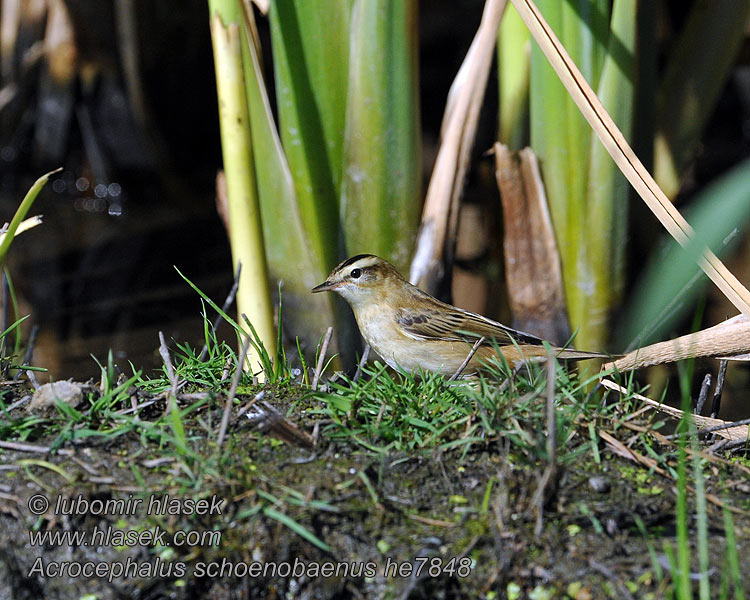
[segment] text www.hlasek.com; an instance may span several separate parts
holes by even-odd
[[[95,527],[90,531],[29,531],[30,542],[31,546],[67,546],[71,547],[90,546],[126,546],[130,547],[155,544],[193,547],[198,546],[219,546],[221,541],[221,531],[211,531],[179,530],[171,534],[157,526],[154,530],[140,530],[131,529],[124,530],[108,526],[104,528]]]

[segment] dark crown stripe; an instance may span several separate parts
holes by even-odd
[[[343,262],[339,265],[338,269],[344,268],[364,258],[372,257],[374,255],[368,254],[358,254],[358,255],[351,257]]]

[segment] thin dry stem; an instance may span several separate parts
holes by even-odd
[[[316,390],[323,367],[327,350],[332,336],[333,327],[328,327],[321,348],[312,383],[312,391]]]
[[[168,378],[171,384],[170,397],[176,402],[177,389],[178,385],[178,381],[165,340],[163,333],[160,330],[159,335],[160,343],[159,352],[167,369]],[[171,402],[167,402],[167,406],[164,415],[169,414],[172,406]]]
[[[728,363],[727,359],[721,359],[720,365],[713,397],[712,402],[711,415],[712,419],[717,417],[720,409],[721,397],[723,389]]]
[[[353,380],[356,383],[359,379],[361,375],[363,368],[367,361],[369,356],[370,348],[369,344],[366,344],[364,349],[363,354],[360,360],[356,371]]]
[[[728,427],[717,431],[717,434],[732,440],[746,440],[750,439],[750,430],[747,425],[736,425],[723,420],[698,415],[694,415],[693,419],[698,427],[710,427],[722,425],[728,425]],[[656,401],[642,395],[633,393],[631,396],[643,402],[649,406],[663,413],[668,414],[677,419],[682,419],[684,412],[679,409]],[[608,379],[602,379],[600,383],[604,387],[618,392],[624,395],[630,394],[627,389]]]
[[[476,341],[467,355],[457,370],[449,379],[449,381],[453,381],[458,379],[479,348],[486,338],[483,336],[476,340]]]
[[[250,344],[250,338],[248,335],[243,343],[240,354],[237,366],[225,404],[217,440],[217,447],[220,449],[223,443],[227,428],[233,402],[242,374],[244,371],[242,367],[245,361]]]

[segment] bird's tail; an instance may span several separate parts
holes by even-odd
[[[598,359],[604,359],[611,360],[615,357],[609,354],[594,352],[581,351],[573,349],[561,349],[555,357],[562,359],[573,360]]]

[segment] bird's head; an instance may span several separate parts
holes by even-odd
[[[353,306],[359,305],[364,303],[379,302],[402,286],[406,282],[393,265],[378,256],[367,254],[360,254],[345,260],[332,270],[326,281],[312,289],[313,293],[328,291],[333,291],[339,294]]]

